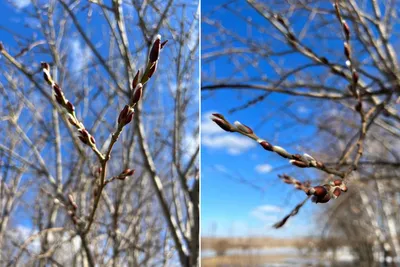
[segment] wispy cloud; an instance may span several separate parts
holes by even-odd
[[[32,235],[37,233],[37,231],[34,231],[31,227],[22,225],[17,225],[14,230],[10,232],[11,239],[16,242],[21,244],[26,240]],[[40,250],[40,241],[37,239],[35,239],[31,242],[30,242],[27,248],[32,252],[39,252]]]
[[[255,171],[261,174],[269,173],[272,169],[272,166],[268,164],[260,164],[255,167]]]
[[[221,128],[210,119],[213,113],[217,113],[213,111],[209,111],[202,115],[201,131],[202,135],[206,135],[207,136],[213,134],[220,134],[224,132]]]
[[[210,136],[203,136],[202,143],[202,145],[215,149],[221,149],[226,150],[229,154],[233,155],[237,155],[242,153],[255,145],[255,144],[246,138],[230,135],[224,134],[220,134],[222,135]]]
[[[185,150],[185,156],[188,159],[195,153],[199,145],[199,140],[197,135],[195,136],[192,134],[188,132],[185,136],[183,141],[183,145]]]
[[[217,149],[224,150],[228,153],[232,155],[238,155],[257,145],[253,141],[245,137],[240,136],[225,132],[212,121],[210,117],[213,112],[208,112],[203,115],[201,130],[202,134],[202,145],[212,149]]]
[[[91,58],[91,53],[89,48],[85,48],[78,39],[74,39],[69,42],[71,53],[70,55],[72,64],[72,70],[74,71],[78,71],[82,69],[89,62]]]
[[[27,7],[29,4],[30,6],[31,0],[13,0],[12,2],[17,8],[21,9]]]

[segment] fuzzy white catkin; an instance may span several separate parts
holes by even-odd
[[[237,128],[238,129],[243,132],[248,134],[252,134],[251,133],[250,129],[245,126],[238,121],[235,121],[234,124]]]
[[[305,158],[309,161],[315,161],[315,158],[314,158],[310,155],[306,153],[303,154],[304,158]]]
[[[283,148],[279,146],[273,146],[273,150],[279,154],[283,155],[287,154],[287,151]]]

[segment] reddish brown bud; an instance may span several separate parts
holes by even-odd
[[[319,59],[323,62],[321,63],[328,64],[329,64],[329,62],[327,58],[326,57],[322,57]]]
[[[278,14],[276,16],[277,21],[284,26],[286,26],[284,19]]]
[[[249,127],[237,121],[233,123],[235,124],[235,125],[238,130],[244,133],[249,134],[253,134],[253,130]]]
[[[134,174],[135,170],[133,169],[126,169],[119,175],[124,176],[130,176]]]
[[[89,138],[91,137],[89,133],[88,133],[86,129],[82,129],[78,130],[80,134],[78,137],[84,144],[90,145],[90,143],[88,142],[90,142]]]
[[[358,73],[355,71],[354,71],[352,75],[353,83],[356,84],[358,83],[359,77]]]
[[[91,135],[90,136],[90,141],[92,144],[96,144],[95,138]]]
[[[350,34],[350,29],[347,23],[344,21],[343,24],[343,29],[347,40],[348,38],[349,40]]]
[[[290,160],[290,163],[298,167],[303,168],[309,167],[309,164],[306,163],[302,161],[292,160]]]
[[[273,146],[268,142],[264,140],[260,141],[262,142],[259,142],[262,147],[266,150],[271,151],[273,151]]]
[[[90,135],[86,129],[81,129],[80,132],[84,138],[88,139]]]
[[[327,193],[327,191],[325,187],[323,186],[317,186],[313,187],[315,191],[313,194],[314,194],[314,196],[320,197],[324,197]]]
[[[126,119],[126,117],[129,111],[129,107],[130,106],[126,105],[125,106],[123,109],[120,113],[118,119],[118,124],[119,124]]]
[[[218,126],[224,130],[229,132],[233,132],[233,130],[231,128],[230,124],[224,120],[223,120],[219,118],[215,117],[211,119],[218,125]]]
[[[45,62],[41,62],[41,66],[44,70],[45,69],[49,71],[50,69],[50,68],[49,64]]]
[[[125,120],[124,121],[124,125],[125,125],[129,124],[132,120],[134,115],[134,111],[133,110],[129,112]]]
[[[164,47],[168,42],[168,40],[165,40],[165,41],[161,43],[161,45],[160,49],[163,49]]]
[[[347,42],[344,42],[344,53],[349,60],[350,57],[350,48]]]
[[[150,69],[148,73],[148,78],[151,78],[155,72],[158,64],[157,60],[155,63],[154,61],[154,63]]]
[[[160,36],[157,36],[157,38],[154,42],[149,55],[149,62],[156,62],[158,60],[161,47],[161,45]]]
[[[135,89],[137,86],[139,82],[140,70],[138,70],[132,82],[132,90],[136,90]]]
[[[78,137],[83,143],[87,145],[88,143],[87,139],[86,139],[82,136],[78,136]]]
[[[283,182],[288,184],[292,184],[292,180],[291,179],[287,179],[285,178],[284,177]]]
[[[338,179],[335,179],[337,180],[333,180],[335,181],[333,182],[335,186],[340,186],[342,184],[342,180]]]
[[[61,97],[62,95],[62,91],[58,84],[56,83],[53,84],[53,89],[55,93],[55,95]]]
[[[120,175],[116,177],[117,179],[121,180],[125,180],[127,176],[130,176],[134,174],[135,170],[133,169],[126,169],[121,173],[120,174]]]
[[[0,51],[1,53],[4,49],[4,47],[1,41],[0,44]]]
[[[124,109],[121,111],[118,120],[118,124],[124,126],[132,121],[134,114],[134,109],[128,105],[125,105]]]
[[[332,197],[328,194],[327,194],[323,197],[317,197],[316,201],[314,202],[319,203],[327,203],[331,198]]]
[[[316,164],[317,167],[321,169],[323,169],[325,167],[323,163],[324,162],[317,161]]]
[[[66,101],[66,108],[68,112],[73,113],[75,109],[74,105],[70,102],[68,101]]]
[[[131,98],[131,105],[136,104],[141,98],[143,90],[143,86],[140,82],[136,87],[136,88],[133,89],[133,92]]]
[[[336,198],[340,196],[341,192],[340,188],[336,187],[333,192],[333,194]]]
[[[58,104],[59,103],[61,106],[63,103],[63,98],[57,95],[55,95],[55,98]]]
[[[296,40],[295,36],[291,33],[289,32],[287,35],[287,37],[291,43],[295,41]]]
[[[78,125],[75,119],[71,117],[69,117],[68,120],[73,126],[78,127]]]
[[[302,158],[303,157],[299,154],[294,154],[293,153],[292,158],[296,160],[301,160]]]
[[[46,72],[43,72],[43,76],[45,81],[49,84],[51,85],[52,81],[51,82],[50,78]]]
[[[288,184],[292,184],[292,178],[289,176],[285,174],[281,175],[279,175],[277,176],[283,180],[283,182],[284,182]]]
[[[212,116],[217,117],[221,119],[225,120],[225,118],[222,114],[216,113],[212,113]]]

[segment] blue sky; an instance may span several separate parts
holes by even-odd
[[[315,177],[313,170],[300,170],[291,166],[287,160],[263,150],[257,143],[238,134],[224,132],[209,119],[211,112],[223,113],[229,121],[233,122],[237,120],[253,128],[258,135],[276,145],[282,146],[293,152],[302,153],[310,153],[302,146],[297,146],[295,142],[312,139],[316,130],[308,125],[300,125],[292,121],[289,114],[282,113],[281,108],[294,99],[280,94],[272,94],[265,101],[250,108],[230,114],[228,111],[245,103],[259,94],[254,92],[242,93],[236,91],[223,90],[212,93],[203,91],[202,96],[202,195],[202,236],[263,236],[286,237],[310,234],[313,228],[315,203],[307,203],[296,217],[292,218],[283,228],[276,230],[270,226],[282,218],[299,202],[304,199],[305,194],[281,182],[277,175],[284,173],[293,174],[296,178],[303,180]],[[246,37],[250,30],[256,39],[266,38],[246,26],[244,22],[231,13],[221,9],[217,12],[211,12],[218,5],[228,1],[202,1],[202,17],[211,14],[211,18],[219,22],[227,29]],[[234,79],[246,76],[257,78],[260,74],[249,67],[243,72],[233,74],[235,60],[223,57],[212,63],[202,62],[202,83],[207,85],[207,79],[213,75],[218,78]],[[292,102],[289,111],[307,120],[310,115],[314,102],[303,98],[297,98]],[[202,54],[217,50],[205,39],[207,34],[215,33],[214,28],[202,22]],[[257,23],[266,23],[260,16],[249,8],[237,11],[246,17]],[[294,57],[287,64],[294,65],[305,62],[302,58]],[[260,59],[259,65],[265,67],[263,75],[274,75]],[[237,5],[246,7],[245,3]]]

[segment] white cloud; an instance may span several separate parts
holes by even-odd
[[[202,117],[201,130],[201,134],[203,135],[207,135],[219,133],[224,133],[224,132],[217,124],[212,121],[210,117],[211,117],[213,113],[217,113],[213,111],[211,111],[204,113]]]
[[[22,225],[17,225],[14,231],[10,231],[10,235],[12,240],[14,240],[14,241],[22,244],[24,242],[31,236],[38,233],[36,232],[38,231],[34,231],[31,227]],[[40,251],[40,240],[36,238],[37,239],[32,240],[27,247],[29,251],[34,252],[36,253]]]
[[[228,133],[223,130],[210,119],[210,116],[216,112],[209,111],[204,114],[202,120],[201,128],[202,138],[202,145],[212,149],[219,149],[227,151],[230,155],[238,155],[255,146],[256,146],[256,143],[250,139],[239,135],[238,134]]]
[[[78,39],[74,39],[69,42],[69,43],[71,51],[71,55],[70,53],[72,64],[72,68],[74,71],[78,71],[82,69],[87,63],[91,58],[91,53],[89,48],[84,48],[80,41]]]
[[[202,135],[206,135],[210,134],[221,133],[223,130],[215,123],[210,119],[206,120],[203,120],[202,123],[201,127]]]
[[[197,149],[199,141],[198,138],[198,136],[194,136],[191,134],[190,133],[186,133],[186,134],[183,141],[184,143],[185,151],[185,155],[190,156],[190,157],[194,154]]]
[[[261,174],[268,173],[272,170],[272,166],[268,164],[259,164],[261,165],[257,165],[255,168],[255,171]]]
[[[267,212],[281,212],[282,210],[283,209],[278,206],[272,205],[261,205],[263,206],[259,206],[255,209],[262,211]]]
[[[222,149],[226,150],[229,154],[233,155],[237,155],[242,153],[250,148],[255,146],[255,142],[247,138],[230,134],[220,134],[222,135],[210,136],[203,136],[202,141],[202,145],[215,149]]]
[[[27,7],[29,4],[30,6],[31,0],[14,0],[12,1],[15,6],[20,9]]]

